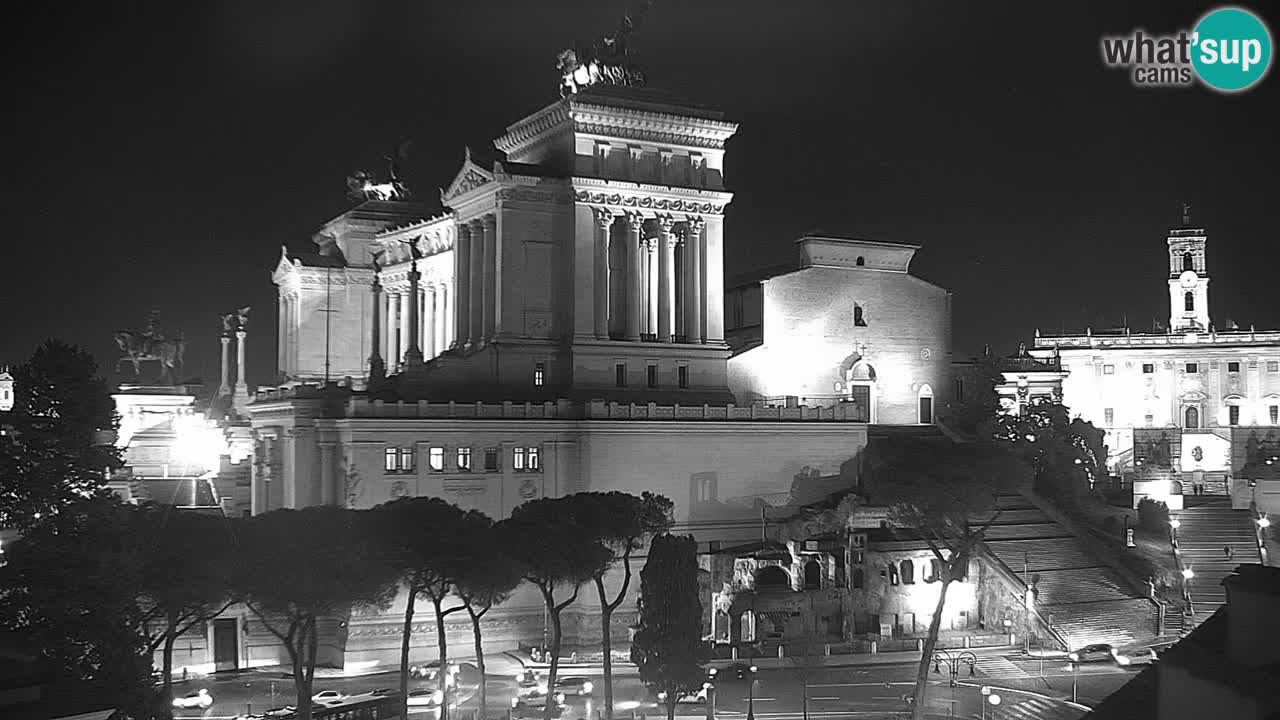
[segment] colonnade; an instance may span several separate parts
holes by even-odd
[[[497,256],[496,215],[487,214],[480,217],[457,225],[454,258],[454,275],[457,285],[457,301],[453,308],[453,323],[458,329],[456,343],[461,347],[475,347],[492,339],[496,330],[501,271]]]
[[[595,334],[597,338],[636,341],[705,343],[707,335],[706,268],[706,249],[703,218],[692,216],[680,222],[668,214],[649,217],[630,212],[620,214],[605,208],[594,208],[596,225],[594,276]],[[621,294],[615,284],[625,283],[625,291]]]
[[[404,369],[411,340],[415,340],[423,358],[429,360],[447,350],[456,338],[451,308],[454,303],[454,283],[447,281],[428,281],[420,284],[415,298],[412,284],[383,289],[374,296],[378,304],[376,320],[379,324],[375,337],[381,357],[385,359],[386,371],[393,374]],[[410,338],[415,314],[418,331],[415,338]]]

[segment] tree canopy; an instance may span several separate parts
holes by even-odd
[[[996,440],[1009,446],[1031,464],[1035,474],[1035,486],[1038,491],[1060,501],[1071,501],[1092,488],[1093,483],[1106,475],[1107,446],[1102,442],[1106,433],[1083,420],[1070,418],[1069,409],[1059,401],[1037,397],[1020,415],[1002,415],[997,419]]]
[[[709,649],[702,640],[702,608],[699,591],[696,543],[691,536],[675,536],[664,534],[654,538],[650,546],[648,559],[641,573],[641,596],[639,602],[639,626],[632,645],[631,656],[639,670],[641,681],[654,691],[665,694],[668,718],[672,718],[679,695],[700,688],[706,677],[700,664],[706,661]]]
[[[118,427],[114,403],[106,380],[98,375],[98,364],[86,350],[54,339],[41,344],[27,361],[13,368],[15,403],[5,422],[9,427],[0,434],[0,526],[24,529],[74,503],[104,491],[107,469],[120,466],[120,455],[108,436]]]

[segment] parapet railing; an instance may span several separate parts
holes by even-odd
[[[863,419],[852,408],[843,406],[821,407],[802,406],[782,407],[689,405],[627,404],[599,401],[579,403],[564,399],[539,403],[524,402],[472,403],[419,401],[415,402],[387,402],[352,396],[347,403],[349,417],[373,417],[439,419],[520,419],[674,421],[812,421],[863,423]]]

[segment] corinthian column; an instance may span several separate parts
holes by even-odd
[[[703,247],[702,236],[703,222],[701,218],[694,217],[687,219],[685,233],[685,266],[687,289],[684,311],[685,323],[685,333],[689,343],[704,343],[703,311],[704,301],[703,296],[704,284],[702,280],[702,259]]]
[[[389,291],[386,294],[388,303],[387,324],[387,342],[388,346],[387,359],[389,372],[398,372],[399,364],[398,326],[398,314],[400,305],[397,293]]]
[[[643,250],[640,239],[640,233],[644,220],[639,214],[630,213],[626,215],[626,252],[628,264],[627,271],[627,306],[626,339],[632,341],[640,341],[640,329],[641,308],[645,297],[645,289],[641,282],[641,254]]]
[[[405,324],[408,334],[404,361],[407,369],[412,370],[422,369],[423,361],[423,355],[419,345],[420,317],[420,283],[421,275],[416,266],[416,259],[411,264],[409,275],[410,286],[407,297],[408,317]]]
[[[658,238],[649,238],[645,239],[646,261],[647,300],[646,305],[646,331],[648,335],[655,337],[658,333],[658,307],[659,287],[658,258]]]
[[[609,252],[610,230],[615,218],[613,211],[602,208],[593,208],[596,222],[596,234],[594,264],[594,331],[597,339],[608,339],[609,335]]]
[[[675,240],[671,232],[675,220],[668,216],[658,218],[659,236],[657,240],[658,268],[657,329],[658,341],[668,343],[672,341],[674,321],[674,262]]]
[[[248,400],[245,364],[246,354],[245,341],[248,333],[241,326],[236,330],[237,346],[237,379],[234,386],[233,405],[241,409],[247,404]]]
[[[440,316],[436,304],[437,293],[435,284],[424,287],[422,299],[424,313],[423,328],[423,351],[425,360],[431,358],[438,354],[438,349],[436,325]]]
[[[413,298],[408,289],[399,294],[398,330],[399,351],[397,357],[397,365],[402,372],[405,368],[405,360],[410,347],[410,322],[412,314]]]
[[[498,262],[496,248],[496,215],[490,214],[482,217],[482,226],[484,230],[484,244],[483,255],[484,261],[482,287],[483,300],[482,341],[489,342],[495,334],[498,309]]]
[[[453,345],[454,339],[453,325],[455,318],[451,312],[452,306],[452,285],[446,281],[439,284],[438,299],[438,310],[440,318],[437,329],[437,345],[442,353]]]
[[[469,306],[470,310],[467,329],[468,343],[472,345],[478,345],[483,337],[484,296],[483,278],[484,274],[485,258],[484,254],[485,244],[484,236],[485,228],[481,221],[477,220],[471,222],[472,233],[471,252],[469,268],[469,285],[470,291]]]
[[[468,338],[469,319],[471,240],[471,230],[469,224],[457,224],[454,252],[454,280],[457,291],[454,299],[453,334],[453,343],[459,347],[465,345]]]
[[[224,331],[220,336],[221,346],[221,380],[218,392],[218,397],[222,397],[231,394],[231,389],[229,381],[229,347],[231,339],[229,332]]]
[[[381,351],[382,335],[382,289],[379,277],[375,274],[372,286],[373,305],[371,354],[369,359],[368,384],[385,378],[385,367]]]

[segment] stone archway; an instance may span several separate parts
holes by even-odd
[[[768,565],[758,569],[755,575],[755,587],[758,592],[781,591],[786,591],[791,589],[790,577],[786,570],[776,565]]]
[[[805,590],[813,590],[822,588],[822,571],[821,564],[816,560],[809,560],[804,567],[804,575],[803,586]]]

